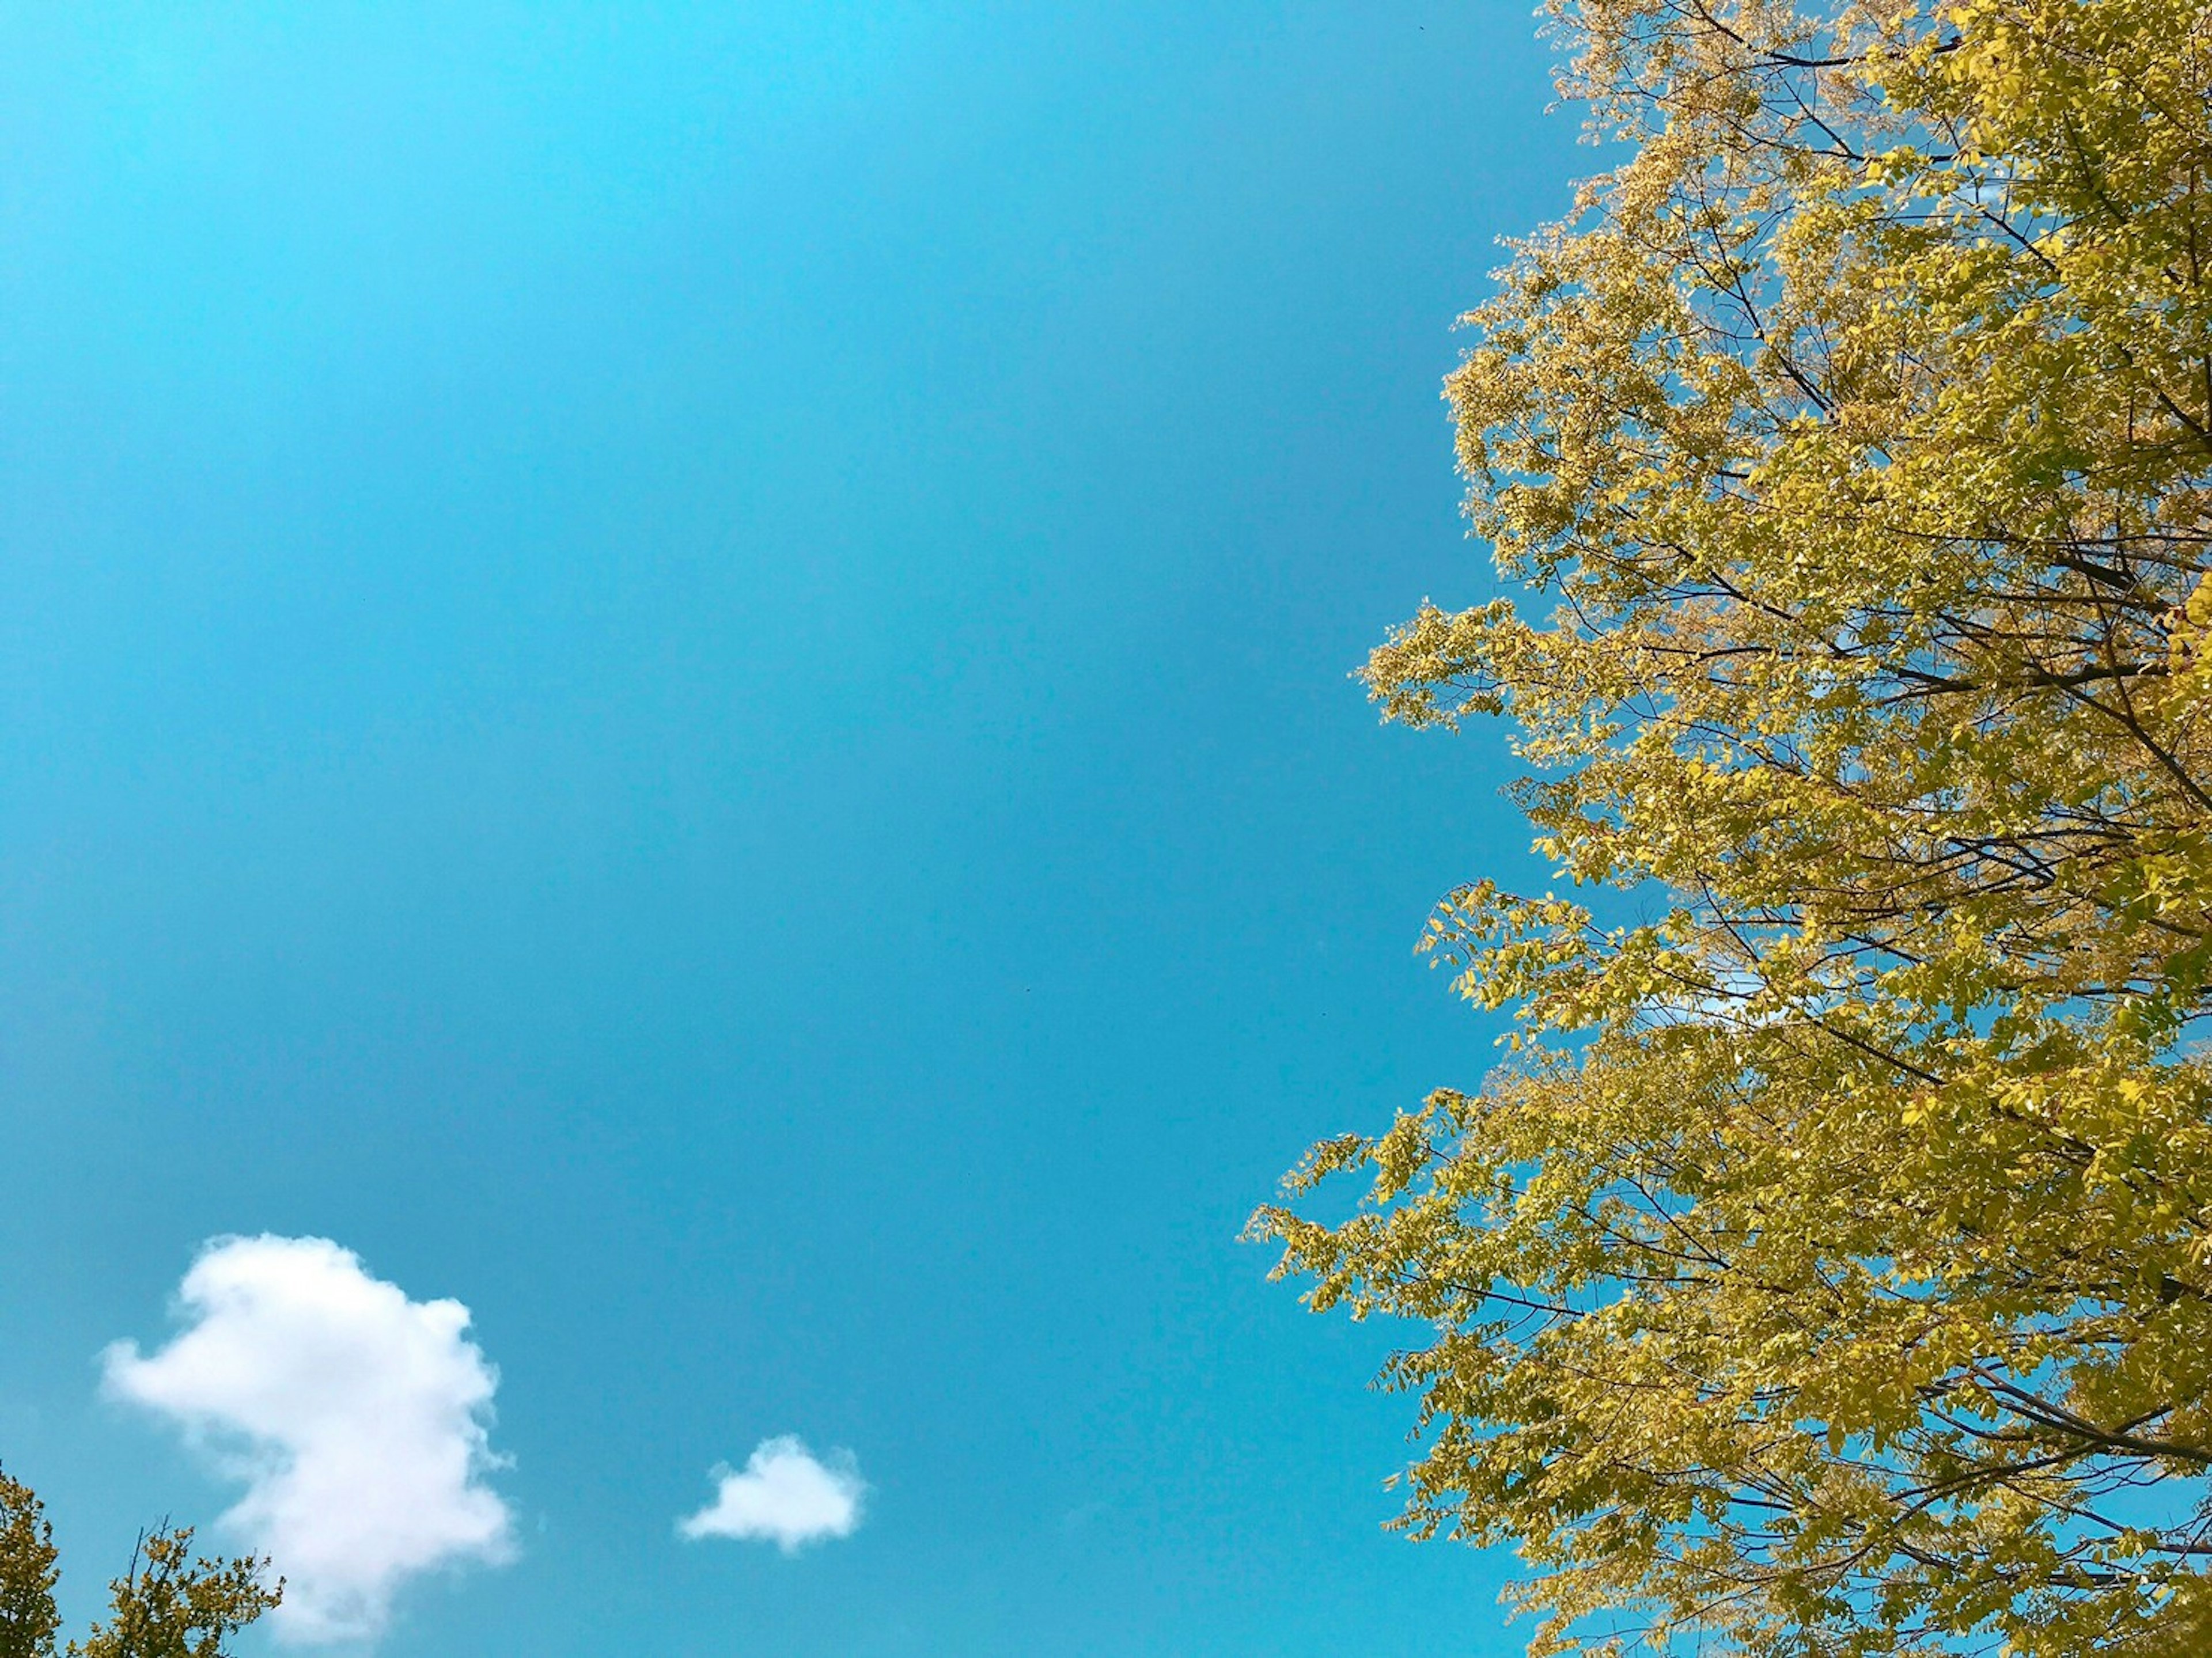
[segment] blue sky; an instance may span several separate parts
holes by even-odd
[[[1305,1145],[1480,1075],[1492,1036],[1410,953],[1428,905],[1458,879],[1529,872],[1498,732],[1449,739],[1380,730],[1346,671],[1425,595],[1458,604],[1488,591],[1480,550],[1463,541],[1438,386],[1500,236],[1559,211],[1579,153],[1522,4],[496,5],[331,4],[0,6],[0,1457],[50,1501],[79,1615],[149,1518],[215,1519],[243,1488],[160,1411],[118,1394],[118,1339],[157,1363],[202,1244],[228,1236],[333,1239],[385,1283],[395,1330],[453,1297],[498,1386],[484,1474],[512,1525],[505,1558],[408,1577],[379,1649],[406,1655],[1313,1655],[1518,1651],[1494,1603],[1510,1563],[1384,1535],[1410,1408],[1364,1389],[1388,1334],[1310,1319],[1236,1232]],[[867,1489],[854,1527],[797,1551],[675,1530],[717,1497],[708,1473],[783,1435],[851,1454]]]

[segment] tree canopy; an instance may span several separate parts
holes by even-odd
[[[68,1658],[226,1658],[228,1639],[280,1602],[283,1585],[263,1582],[263,1563],[248,1558],[215,1561],[191,1556],[191,1530],[163,1526],[141,1538],[127,1573],[111,1583],[110,1617],[93,1627],[85,1643],[69,1642]],[[41,1503],[29,1488],[0,1472],[0,1658],[56,1658],[60,1619],[54,1600],[58,1555]]]
[[[1474,521],[1511,592],[1466,611],[1425,606],[1374,652],[1365,675],[1387,717],[1424,726],[1502,714],[1530,771],[1518,795],[1558,879],[1543,895],[1471,884],[1441,904],[1425,940],[1470,1001],[1513,1016],[1506,1062],[1474,1092],[1442,1090],[1384,1133],[1323,1143],[1254,1223],[1317,1307],[1413,1319],[1429,1333],[1385,1371],[1420,1401],[1406,1527],[1521,1549],[1537,1650],[1831,1655],[2211,1651],[2203,1577],[2212,1555],[2212,1069],[2203,1051],[2212,938],[2212,17],[2200,0],[1967,0],[1838,6],[1774,0],[1553,0],[1567,93],[1623,160],[1581,188],[1570,216],[1515,245],[1449,388]],[[1364,1170],[1367,1197],[1338,1224],[1305,1213],[1316,1183]]]

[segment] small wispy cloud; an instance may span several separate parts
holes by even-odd
[[[482,1478],[499,1463],[488,1445],[496,1373],[466,1333],[471,1315],[458,1300],[412,1301],[396,1285],[371,1277],[354,1254],[325,1239],[265,1236],[218,1240],[205,1248],[183,1280],[177,1299],[187,1328],[152,1355],[118,1341],[103,1355],[107,1393],[166,1417],[246,1492],[221,1521],[287,1579],[284,1600],[272,1618],[281,1638],[303,1643],[374,1639],[387,1624],[393,1594],[409,1576],[458,1563],[500,1563],[513,1556],[510,1510]]]
[[[717,1483],[716,1497],[708,1506],[678,1522],[679,1533],[686,1539],[722,1538],[774,1542],[788,1555],[811,1542],[848,1536],[859,1526],[866,1486],[850,1452],[834,1452],[827,1463],[816,1458],[799,1438],[787,1436],[764,1440],[755,1448],[742,1471],[719,1465],[711,1474]]]

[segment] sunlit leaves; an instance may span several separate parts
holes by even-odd
[[[2177,0],[1973,0],[1946,6],[1559,0],[1553,19],[1576,54],[1564,83],[1630,159],[1583,188],[1575,216],[1518,244],[1450,384],[1474,525],[1523,594],[1459,613],[1427,605],[1374,653],[1367,674],[1387,716],[1421,726],[1504,714],[1533,774],[1519,792],[1559,890],[1525,898],[1474,884],[1440,907],[1424,944],[1473,1002],[1514,1012],[1513,1058],[1477,1095],[1442,1092],[1382,1138],[1330,1142],[1294,1185],[1364,1168],[1370,1200],[1334,1227],[1272,1208],[1256,1220],[1322,1305],[1419,1319],[1433,1333],[1386,1374],[1422,1400],[1425,1451],[1407,1473],[1409,1530],[1515,1542],[1531,1563],[1537,1649],[1829,1654],[2185,1649],[2203,1631],[2212,1398],[2212,1075],[2200,1048],[2212,961],[2212,14]]]
[[[56,1548],[40,1504],[27,1487],[0,1473],[0,1658],[52,1658],[59,1621],[52,1596],[58,1578]]]
[[[68,1643],[69,1658],[220,1658],[236,1650],[230,1638],[280,1601],[283,1586],[263,1582],[263,1563],[244,1558],[213,1562],[191,1554],[191,1530],[161,1527],[141,1539],[126,1575],[111,1582],[109,1612],[83,1643]],[[0,1473],[0,1658],[55,1658],[59,1620],[54,1600],[58,1556],[41,1503],[29,1488]]]

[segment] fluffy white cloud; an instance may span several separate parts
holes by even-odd
[[[774,1541],[787,1554],[810,1542],[849,1535],[860,1523],[865,1486],[850,1452],[834,1452],[829,1464],[817,1459],[797,1436],[781,1436],[763,1441],[754,1450],[742,1471],[720,1465],[712,1472],[718,1486],[715,1499],[708,1507],[678,1522],[679,1533],[688,1539],[725,1538]]]
[[[287,1578],[284,1602],[273,1617],[283,1637],[305,1643],[372,1639],[384,1626],[395,1588],[410,1575],[464,1561],[499,1562],[512,1556],[510,1511],[481,1477],[498,1464],[487,1439],[496,1373],[466,1333],[471,1315],[458,1301],[412,1302],[398,1286],[371,1277],[354,1254],[325,1239],[268,1236],[219,1240],[206,1247],[183,1280],[178,1299],[187,1328],[151,1356],[123,1341],[103,1355],[108,1393],[167,1417],[246,1491],[222,1521]]]

